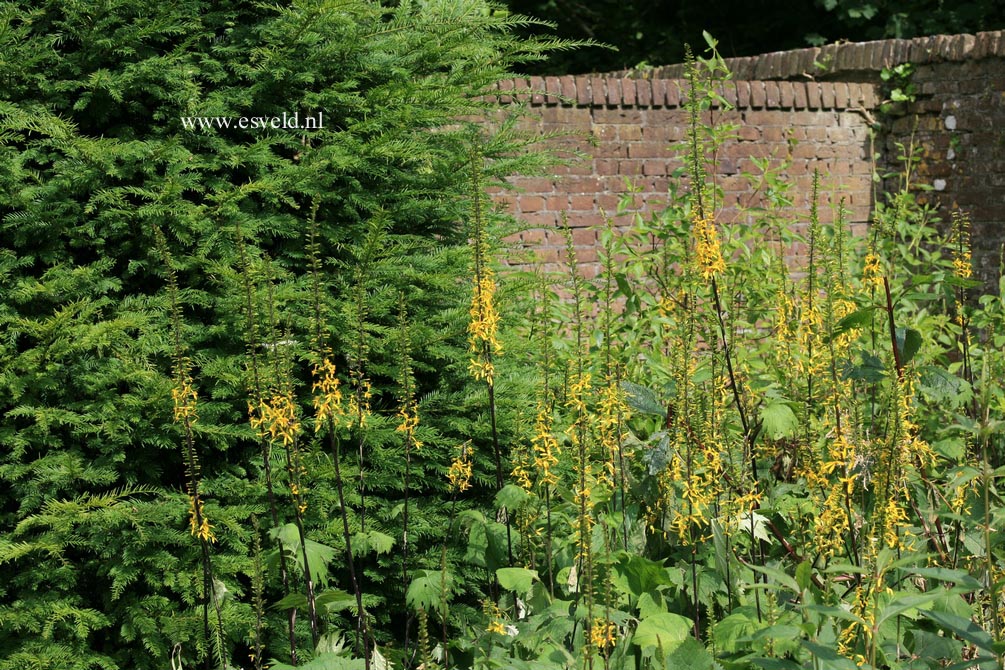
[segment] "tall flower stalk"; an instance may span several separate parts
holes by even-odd
[[[213,573],[210,545],[216,542],[216,537],[204,507],[204,501],[200,490],[201,475],[193,427],[198,420],[198,396],[192,375],[192,361],[187,355],[182,333],[182,317],[177,276],[164,234],[160,228],[155,226],[153,230],[167,276],[167,287],[171,324],[173,358],[174,356],[172,397],[174,422],[181,426],[183,434],[184,459],[186,468],[186,488],[189,505],[189,524],[191,533],[199,543],[203,584],[202,600],[204,637],[219,667],[224,667],[223,630],[222,614]],[[216,618],[216,631],[211,635],[209,617],[209,606],[212,601]],[[210,667],[210,655],[206,655],[206,668]]]

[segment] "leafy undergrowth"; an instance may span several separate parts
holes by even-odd
[[[1001,426],[1005,369],[1002,290],[981,294],[972,273],[967,217],[958,212],[945,233],[911,182],[912,150],[906,147],[902,190],[878,204],[865,239],[850,235],[842,205],[795,214],[782,160],[760,162],[750,188],[765,198],[729,226],[719,222],[713,156],[732,130],[709,121],[716,82],[727,75],[716,57],[692,65],[686,167],[661,212],[618,212],[600,232],[600,273],[588,280],[577,262],[570,232],[565,274],[502,272],[495,262],[502,223],[484,192],[484,183],[505,175],[522,143],[505,123],[494,136],[451,115],[483,112],[472,95],[502,77],[492,54],[532,58],[505,38],[514,21],[473,2],[454,15],[450,3],[403,4],[398,14],[356,2],[354,22],[324,24],[346,32],[330,45],[308,29],[320,16],[293,6],[257,24],[234,8],[200,16],[198,39],[211,39],[220,66],[247,78],[258,103],[271,100],[272,75],[298,71],[307,52],[352,43],[310,72],[330,74],[324,103],[345,113],[313,142],[219,137],[91,138],[51,114],[34,121],[3,108],[7,194],[0,268],[4,402],[0,566],[0,669],[44,668],[605,668],[1000,668],[1003,620],[999,480],[1005,460]],[[245,69],[238,19],[257,26],[275,70]],[[104,106],[121,104],[135,69],[89,83]],[[17,24],[39,62],[54,57],[28,24]],[[228,113],[233,91],[214,89],[209,99]],[[49,68],[77,77],[85,64],[58,61]],[[62,79],[40,89],[58,106]],[[188,73],[184,41],[170,64]],[[145,64],[154,79],[166,66]]]

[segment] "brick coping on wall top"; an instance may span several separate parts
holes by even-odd
[[[505,80],[497,84],[499,101],[504,104],[522,102],[535,106],[654,108],[681,108],[686,100],[687,81],[679,79],[633,79],[620,76],[577,76],[568,75]],[[720,83],[719,93],[730,106],[739,109],[838,110],[849,109],[872,109],[879,101],[876,85],[870,83],[798,81],[731,81]]]
[[[1005,56],[1005,30],[970,34],[941,35],[904,39],[895,39],[855,43],[839,43],[810,48],[725,59],[726,64],[734,78],[754,80],[831,79],[871,73],[869,80],[875,79],[881,70],[909,62],[918,65],[950,61],[963,61]],[[676,64],[651,69],[620,72],[615,75],[635,78],[678,78],[684,76],[684,65]]]

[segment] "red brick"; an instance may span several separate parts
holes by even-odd
[[[652,143],[637,142],[628,144],[628,158],[649,158],[666,156],[669,152],[663,145]]]
[[[773,109],[777,109],[780,104],[780,92],[778,82],[772,81],[765,82],[765,102],[766,106]]]
[[[755,141],[759,139],[761,134],[760,129],[753,125],[748,124],[740,126],[737,130],[737,139],[743,141]]]
[[[737,93],[737,107],[743,109],[750,106],[750,82],[744,81],[736,81]]]
[[[794,84],[791,82],[784,81],[786,82],[779,82],[778,84],[780,96],[780,105],[784,108],[792,108],[794,100]]]
[[[550,105],[560,103],[559,96],[561,92],[559,78],[555,76],[549,76],[545,78],[545,89],[547,93],[545,103]]]
[[[528,213],[539,212],[545,209],[545,205],[546,201],[544,197],[525,195],[520,195],[517,201],[521,213]]]
[[[636,90],[635,81],[630,79],[621,79],[622,91],[622,101],[625,106],[636,106]]]
[[[807,107],[810,109],[821,109],[822,105],[822,98],[821,83],[817,82],[807,82],[806,86],[807,90]]]
[[[576,104],[583,106],[589,106],[592,102],[591,84],[590,79],[583,77],[575,77],[576,95]]]
[[[531,227],[550,228],[555,226],[558,221],[558,216],[553,212],[536,212],[521,215],[520,219],[525,222]]]
[[[666,106],[670,108],[683,106],[684,94],[683,95],[682,82],[679,80],[668,80],[666,86]]]
[[[604,78],[596,77],[591,77],[590,82],[592,97],[592,104],[595,106],[602,106],[606,104],[607,100],[605,84]]]
[[[826,109],[835,109],[835,84],[828,82],[824,83],[820,84],[822,95],[822,107]]]
[[[575,246],[592,246],[596,244],[598,240],[597,231],[586,228],[582,228],[572,231],[572,238]]]
[[[569,210],[583,210],[592,211],[595,207],[595,196],[585,195],[573,195],[569,196]]]
[[[642,126],[631,124],[633,125],[624,125],[618,126],[618,139],[622,141],[639,141],[643,139]]]
[[[750,82],[751,90],[751,107],[757,109],[761,109],[765,107],[766,95],[765,86],[764,82],[759,81],[755,82]]]
[[[607,106],[621,106],[622,100],[622,95],[621,86],[622,80],[619,78],[614,78],[610,77],[605,79],[605,83],[607,90]]]
[[[504,91],[514,90],[514,82],[511,78],[498,82],[497,86],[499,90]],[[510,95],[504,94],[499,96],[500,103],[507,104],[512,102],[513,99]]]
[[[648,107],[652,105],[653,94],[652,89],[652,82],[647,79],[642,79],[635,82],[638,107]]]
[[[839,109],[846,109],[851,106],[850,103],[850,92],[848,83],[844,82],[837,82],[834,84],[835,92],[835,107]]]
[[[561,104],[565,106],[570,106],[575,104],[577,95],[576,97],[575,77],[568,75],[566,75],[559,78],[558,83],[558,92],[562,97]]]
[[[794,109],[805,109],[807,106],[807,86],[806,82],[795,82],[793,85],[793,103],[792,105]]]
[[[652,107],[664,107],[666,103],[666,96],[667,80],[661,79],[652,80]]]
[[[529,81],[529,86],[531,90],[531,103],[536,105],[543,104],[545,97],[542,92],[544,89],[544,77],[532,76]]]
[[[650,159],[643,162],[643,174],[648,175],[663,175],[667,174],[667,165],[666,161]]]
[[[618,162],[618,170],[617,174],[624,175],[636,175],[641,174],[643,162],[642,160],[623,160]]]

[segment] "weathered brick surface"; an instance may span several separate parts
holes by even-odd
[[[718,90],[729,107],[713,106],[714,122],[736,125],[735,136],[717,154],[716,180],[725,195],[718,217],[724,224],[750,217],[760,196],[748,180],[759,171],[753,159],[784,167],[784,176],[792,185],[794,217],[804,219],[814,170],[822,175],[821,213],[831,216],[830,205],[842,201],[850,214],[852,229],[864,231],[873,205],[872,152],[879,151],[882,169],[893,168],[900,144],[920,147],[915,182],[933,188],[924,196],[944,212],[956,206],[969,212],[974,222],[975,257],[980,275],[989,280],[997,275],[998,251],[1005,236],[1005,31],[837,45],[727,60],[734,77]],[[540,77],[498,83],[499,103],[529,102],[537,117],[528,122],[543,132],[572,132],[560,143],[587,156],[575,165],[556,168],[551,176],[513,179],[516,190],[493,195],[530,227],[512,240],[520,247],[533,250],[545,267],[563,262],[565,242],[555,229],[564,218],[573,230],[573,241],[587,276],[596,274],[596,226],[604,224],[604,213],[613,214],[627,192],[637,190],[630,205],[651,210],[665,205],[670,178],[683,165],[674,144],[685,140],[688,116],[684,106],[688,88],[680,65],[647,71],[645,79],[616,75]],[[890,108],[881,106],[887,93],[880,84],[880,70],[907,62],[914,63],[915,101]]]

